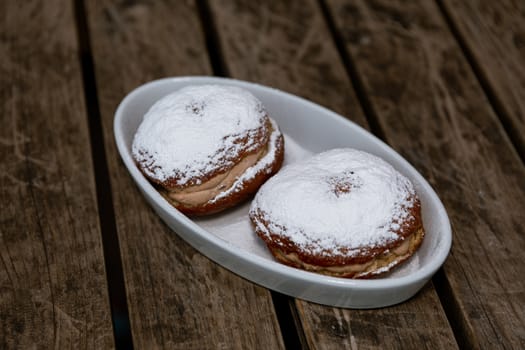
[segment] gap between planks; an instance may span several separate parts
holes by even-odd
[[[205,42],[213,74],[220,77],[228,77],[229,75],[227,67],[223,58],[221,47],[217,35],[216,25],[210,11],[209,5],[206,0],[197,0],[196,2],[201,24],[205,39]]]
[[[133,345],[124,279],[115,219],[105,148],[104,144],[100,111],[96,87],[96,80],[91,49],[89,30],[87,22],[84,0],[73,0],[78,41],[79,45],[79,57],[82,70],[82,78],[87,112],[91,150],[94,172],[99,219],[102,238],[105,265],[115,344],[117,349],[132,349]]]
[[[342,63],[353,87],[357,98],[368,123],[372,133],[383,141],[386,141],[386,137],[384,132],[374,111],[363,84],[360,76],[350,55],[345,49],[344,41],[336,27],[335,22],[331,15],[329,10],[324,0],[317,0],[321,9],[322,15],[327,25]]]

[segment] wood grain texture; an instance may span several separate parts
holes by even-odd
[[[169,229],[145,202],[121,162],[114,144],[112,125],[114,111],[124,95],[137,86],[153,79],[177,75],[212,74],[196,7],[194,1],[142,1],[134,2],[112,1],[88,1],[88,16],[103,126],[117,225],[126,284],[133,339],[136,348],[205,349],[229,348],[236,349],[278,349],[284,347],[269,291],[240,278],[210,261],[188,245]]]
[[[351,311],[302,302],[297,303],[298,310],[308,343],[310,348],[319,349],[375,349],[379,350],[388,349],[454,349],[458,347],[449,327],[444,319],[442,307],[436,299],[433,284],[429,282],[417,296],[400,305],[380,310],[355,310]]]
[[[495,2],[491,1],[472,0],[466,1],[443,0],[443,7],[452,21],[468,51],[472,56],[476,64],[482,80],[488,87],[499,114],[508,125],[507,129],[515,143],[523,159],[525,155],[525,71],[524,67],[525,57],[525,2],[508,0]]]
[[[228,73],[231,77],[257,82],[293,93],[330,108],[353,121],[363,126],[367,125],[350,81],[346,77],[346,73],[322,16],[321,10],[313,1],[301,2],[265,2],[231,1],[225,2],[209,1],[215,19],[215,23]]]
[[[224,60],[229,72],[233,77],[270,85],[305,97],[334,110],[367,127],[367,122],[362,112],[319,7],[315,1],[289,2],[266,2],[234,1],[217,3],[210,2]],[[453,349],[456,345],[453,334],[431,283],[425,289],[409,302],[390,308],[375,310],[346,310],[322,306],[298,300],[296,302],[299,328],[304,330],[305,347],[313,349],[357,348],[370,349],[399,348],[420,348],[422,343],[430,348]]]
[[[525,232],[522,224],[525,218],[525,169],[487,100],[471,69],[451,34],[435,3],[427,2],[330,0],[328,5],[361,77],[375,113],[380,121],[389,143],[401,152],[433,185],[444,202],[454,229],[454,241],[451,255],[445,265],[445,274],[440,287],[450,299],[446,306],[453,317],[459,343],[468,348],[523,348],[525,344],[525,266],[522,261],[525,247]]]
[[[0,348],[112,348],[114,344],[97,209],[86,112],[73,11],[70,1],[2,1],[0,8],[0,137]]]

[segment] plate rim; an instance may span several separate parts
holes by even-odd
[[[449,255],[452,243],[452,233],[450,221],[444,206],[437,194],[425,178],[403,157],[387,144],[362,127],[341,115],[325,107],[299,96],[271,87],[256,83],[230,78],[197,75],[191,76],[169,77],[153,80],[139,86],[130,91],[122,100],[115,111],[113,125],[114,136],[118,151],[128,171],[144,195],[147,193],[156,204],[176,221],[190,230],[198,234],[200,238],[219,247],[224,251],[243,261],[249,260],[259,267],[282,276],[307,283],[324,284],[328,286],[346,289],[363,291],[370,290],[389,290],[420,282],[426,283],[444,263]],[[343,122],[357,132],[365,133],[381,146],[381,148],[411,171],[411,176],[417,177],[418,182],[430,196],[444,222],[441,232],[443,236],[438,253],[429,262],[407,275],[373,279],[350,279],[323,275],[290,267],[240,248],[203,228],[169,204],[154,188],[138,169],[131,156],[131,152],[125,143],[124,131],[121,126],[125,120],[124,110],[126,106],[140,94],[156,85],[172,83],[201,83],[231,83],[238,86],[265,90],[272,93],[281,94],[288,99],[304,104],[308,107],[321,111],[339,122]],[[244,277],[253,282],[270,289],[281,291],[242,274],[236,271],[206,254],[198,247],[194,247],[201,253],[220,265],[235,273]],[[189,241],[175,230],[167,223],[174,232],[186,241]],[[293,296],[301,299],[301,296]]]

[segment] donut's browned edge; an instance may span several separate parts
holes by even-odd
[[[418,233],[420,238],[414,242],[410,249],[406,258],[400,259],[388,269],[381,269],[381,272],[377,272],[371,271],[365,275],[356,278],[369,278],[378,276],[387,272],[407,259],[414,254],[421,244],[424,236],[424,230],[421,217],[421,206],[418,196],[411,197],[414,205],[409,210],[408,219],[403,222],[398,222],[400,229],[396,231],[398,238],[385,244],[372,247],[363,247],[357,250],[353,250],[351,255],[345,255],[344,253],[350,250],[342,248],[342,254],[337,254],[331,251],[327,251],[322,254],[316,254],[306,248],[302,248],[286,237],[271,231],[267,216],[257,208],[249,214],[256,234],[266,243],[270,251],[276,259],[285,264],[294,267],[303,269],[303,267],[289,260],[283,259],[279,253],[290,254],[295,253],[301,262],[318,267],[339,267],[358,264],[365,264],[377,258],[387,256],[389,252],[400,246],[408,238],[414,234]],[[351,272],[343,274],[316,271],[323,274],[339,277],[353,278],[360,273],[356,272]],[[257,220],[269,233],[269,235],[265,234],[255,223]]]
[[[276,141],[276,147],[274,161],[264,168],[260,169],[254,177],[243,182],[240,191],[234,192],[227,196],[225,196],[212,203],[208,202],[200,206],[187,207],[181,206],[177,203],[173,203],[168,197],[161,192],[167,200],[183,213],[187,215],[196,216],[214,214],[232,207],[242,202],[247,199],[256,192],[263,183],[276,173],[281,168],[284,158],[284,139],[282,134],[279,135]]]

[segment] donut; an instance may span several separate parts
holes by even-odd
[[[305,160],[285,166],[259,189],[250,207],[249,217],[256,233],[266,244],[273,255],[278,261],[293,267],[330,276],[352,278],[371,278],[387,272],[413,255],[421,244],[425,234],[421,216],[421,204],[412,183],[384,160],[365,152],[348,148],[342,148],[323,152]]]
[[[171,93],[157,101],[146,113],[135,134],[132,145],[132,155],[136,164],[145,177],[154,185],[167,201],[184,214],[191,215],[204,215],[216,213],[231,207],[248,198],[271,176],[280,169],[284,155],[284,139],[275,121],[269,117],[263,105],[254,95],[242,88],[225,85],[191,85]]]

